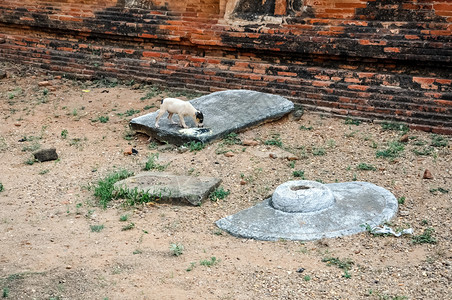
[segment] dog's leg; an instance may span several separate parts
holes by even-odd
[[[184,117],[182,114],[178,114],[180,121],[180,126],[184,128],[188,128],[189,127],[185,124]]]
[[[173,119],[172,121],[173,113],[169,113],[168,116],[168,118],[171,124],[177,124]]]
[[[156,118],[155,125],[156,128],[159,128],[158,121],[159,123],[159,120],[161,117],[165,112],[165,110],[160,110]]]

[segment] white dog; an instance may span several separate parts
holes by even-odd
[[[156,129],[159,127],[158,122],[162,115],[166,112],[168,112],[168,118],[172,124],[177,124],[172,119],[173,114],[178,114],[180,122],[180,126],[184,128],[189,128],[185,123],[184,118],[186,116],[190,116],[194,121],[197,127],[203,127],[203,114],[199,111],[194,108],[188,101],[184,101],[176,98],[164,98],[162,102],[159,113],[156,118],[155,125]]]

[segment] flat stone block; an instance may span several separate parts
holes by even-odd
[[[144,172],[137,175],[120,181],[115,184],[115,188],[121,188],[133,190],[135,188],[139,191],[158,196],[160,198],[173,201],[188,202],[194,205],[200,205],[204,200],[208,198],[211,192],[220,185],[221,179],[209,177],[202,177],[180,176],[162,172]]]
[[[247,128],[253,127],[262,123],[279,119],[293,110],[294,104],[290,101],[280,96],[247,90],[230,90],[226,91],[217,92],[191,100],[190,102],[194,107],[202,112],[204,116],[204,128],[194,128],[195,124],[191,118],[186,117],[185,121],[189,129],[184,129],[175,124],[171,124],[167,118],[167,112],[163,115],[159,122],[159,128],[155,128],[155,121],[158,111],[132,119],[130,125],[133,130],[143,133],[162,142],[168,142],[176,145],[180,145],[192,141],[206,143],[220,138],[232,132],[242,131]],[[175,122],[179,121],[178,116],[176,115],[172,117]]]

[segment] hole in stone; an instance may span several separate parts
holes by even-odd
[[[306,190],[312,188],[308,186],[292,186],[290,189],[294,191],[302,190]]]

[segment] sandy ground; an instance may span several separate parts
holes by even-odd
[[[452,299],[452,222],[452,138],[410,130],[403,150],[393,158],[376,157],[377,152],[387,149],[389,144],[399,140],[404,133],[398,130],[385,130],[380,123],[353,124],[353,120],[330,118],[307,112],[298,120],[287,118],[238,134],[240,140],[255,140],[259,145],[247,146],[216,141],[199,151],[183,152],[148,141],[146,136],[133,134],[127,127],[131,118],[156,110],[162,96],[177,96],[173,91],[156,92],[156,88],[132,83],[116,85],[114,81],[82,82],[56,77],[25,67],[0,62],[0,67],[9,75],[0,81],[0,234],[0,291],[6,299]],[[304,178],[324,182],[368,181],[388,189],[400,200],[399,212],[389,225],[395,229],[414,228],[414,236],[422,235],[429,228],[434,229],[432,237],[423,239],[434,243],[413,244],[413,236],[374,236],[367,232],[340,238],[315,241],[284,241],[268,242],[236,238],[218,229],[214,224],[216,220],[262,201],[281,183],[295,179],[293,171],[303,171]],[[93,190],[98,181],[122,168],[139,174],[151,153],[159,153],[158,164],[167,165],[166,171],[176,174],[220,177],[223,181],[221,187],[231,192],[226,198],[215,202],[209,200],[199,207],[174,203],[164,203],[124,206],[121,200],[115,200],[105,209],[99,206]],[[57,149],[59,160],[40,163],[33,161],[33,151],[53,147]],[[182,254],[176,257],[170,249],[171,243],[183,246]],[[130,146],[139,151],[137,155],[123,155]],[[433,179],[423,179],[426,168],[433,174]],[[290,161],[283,157],[289,152],[299,160]],[[278,141],[281,145],[264,145],[270,141]],[[186,99],[194,95],[186,93],[180,96]],[[97,233],[93,225],[104,226]],[[223,155],[228,149],[233,156]]]

